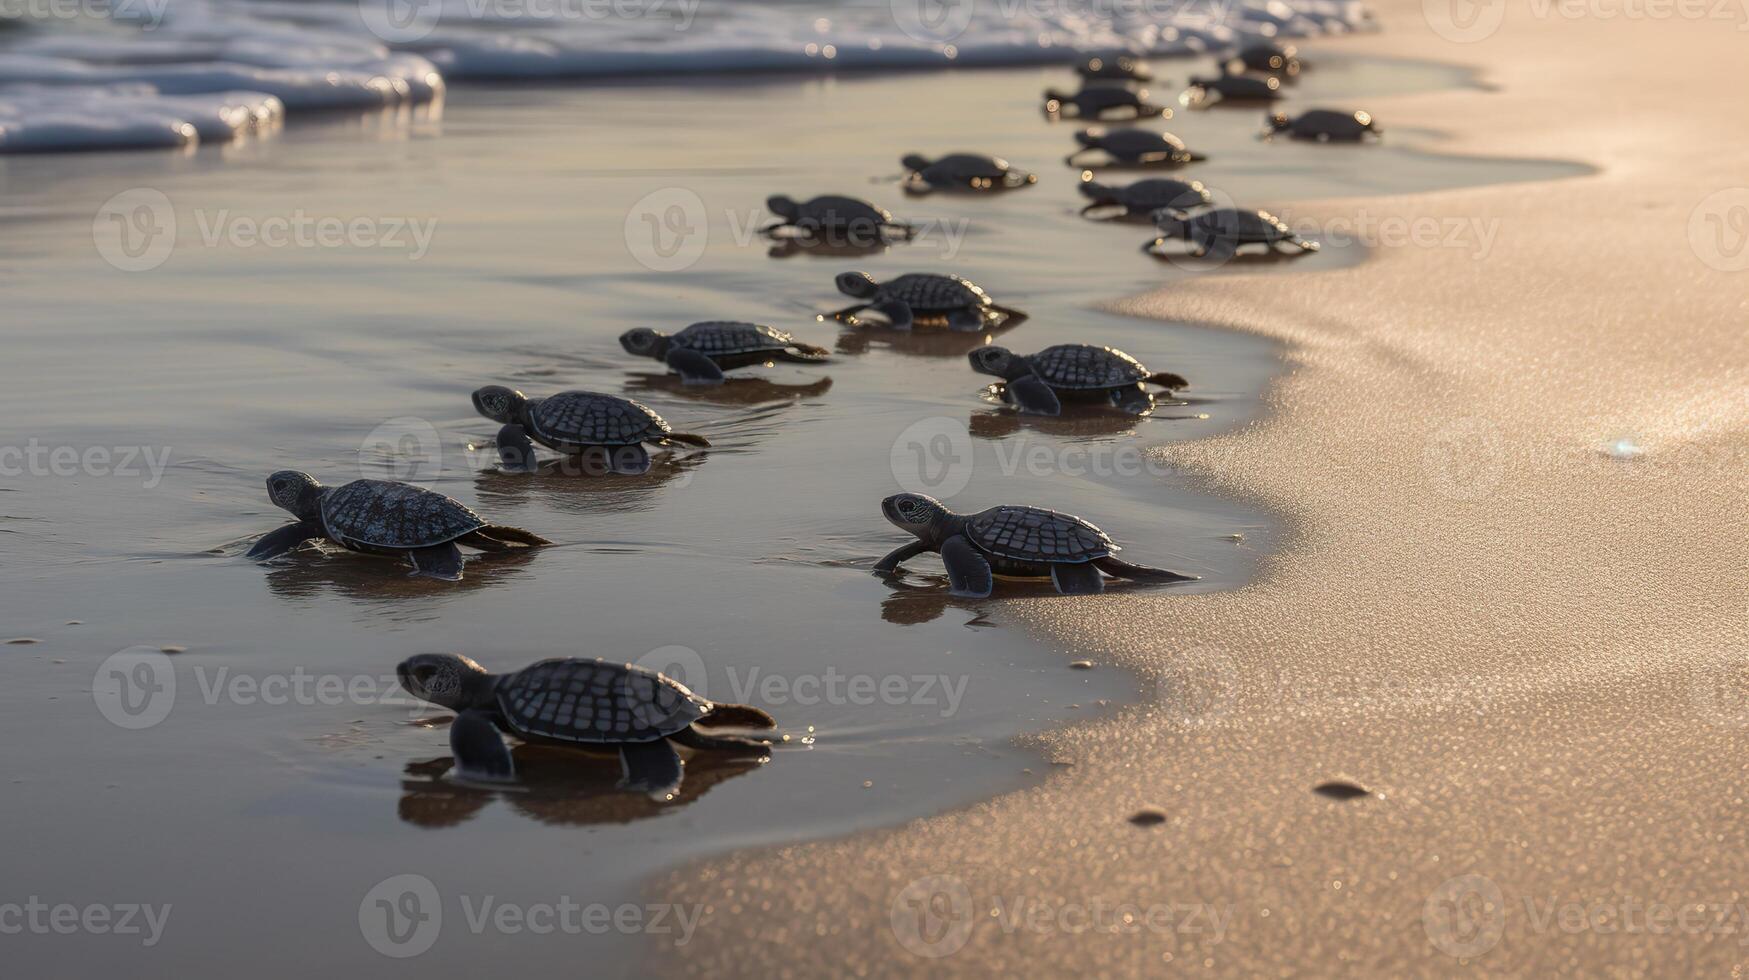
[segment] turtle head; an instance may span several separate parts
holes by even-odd
[[[664,357],[669,347],[669,341],[667,336],[651,328],[642,327],[629,330],[622,334],[619,339],[622,346],[628,353],[638,356],[660,359]]]
[[[800,213],[800,205],[793,199],[783,195],[777,195],[768,198],[766,203],[768,210],[787,221],[795,221]]]
[[[320,513],[319,500],[323,488],[313,477],[300,471],[282,470],[272,474],[265,480],[271,502],[302,520],[314,519]]]
[[[931,166],[931,161],[922,155],[913,153],[903,157],[901,161],[902,165],[909,171],[919,172],[925,170]]]
[[[945,506],[930,496],[914,493],[901,493],[884,498],[881,505],[883,514],[889,522],[925,541],[933,541],[940,524],[949,513]]]
[[[836,286],[840,292],[852,297],[866,299],[875,296],[879,288],[874,279],[866,273],[858,271],[841,273],[835,279]]]
[[[503,424],[509,424],[518,421],[526,404],[526,398],[521,392],[504,386],[490,385],[477,389],[472,395],[472,400],[477,412],[483,416]]]
[[[1278,111],[1268,115],[1266,122],[1267,131],[1272,133],[1285,131],[1291,126],[1287,113]]]
[[[401,662],[396,669],[400,685],[410,694],[422,700],[453,710],[460,711],[472,706],[479,681],[490,675],[477,663],[467,657],[451,654],[427,653],[415,655]]]
[[[1075,135],[1076,141],[1084,148],[1095,148],[1100,146],[1106,131],[1101,128],[1095,127],[1078,131]]]
[[[1117,194],[1113,189],[1094,180],[1094,176],[1091,170],[1082,170],[1078,190],[1087,198],[1097,201],[1110,201],[1117,199]]]
[[[1023,361],[1006,348],[996,345],[987,345],[972,350],[968,355],[968,359],[974,371],[1012,381],[1017,376],[1029,373]]]

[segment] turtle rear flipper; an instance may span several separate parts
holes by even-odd
[[[509,750],[488,713],[480,710],[470,710],[459,713],[451,725],[449,733],[451,750],[457,764],[458,774],[469,778],[494,781],[507,781],[514,778],[514,764]]]
[[[260,537],[246,554],[247,559],[258,560],[272,558],[289,551],[308,540],[327,536],[321,528],[310,522],[297,522],[283,526]]]
[[[962,535],[955,535],[942,544],[940,553],[949,576],[951,592],[955,595],[976,598],[986,598],[993,592],[994,576],[988,560]]]
[[[822,362],[829,359],[830,353],[826,348],[794,341],[790,347],[776,354],[778,358],[788,361],[806,363]]]
[[[708,735],[690,726],[676,732],[669,736],[672,740],[688,747],[701,750],[769,753],[770,741],[765,739],[733,735]]]
[[[694,723],[698,725],[713,728],[726,727],[765,729],[776,729],[776,720],[770,715],[761,709],[747,705],[733,704],[715,704],[709,713]]]
[[[668,366],[680,374],[683,380],[694,383],[716,383],[724,380],[724,373],[721,367],[708,356],[698,351],[682,348],[672,348],[668,352],[664,359]]]
[[[1104,581],[1099,569],[1090,562],[1054,563],[1050,566],[1053,583],[1059,592],[1066,595],[1096,594],[1104,591]]]
[[[462,579],[463,562],[461,553],[454,541],[431,547],[408,549],[406,553],[414,568],[413,576],[432,578],[443,581],[458,581]]]
[[[623,772],[620,788],[642,791],[659,800],[670,798],[678,794],[683,777],[683,768],[680,758],[666,738],[660,738],[652,741],[627,743],[618,746]]]
[[[1199,580],[1198,576],[1183,574],[1163,569],[1129,563],[1112,556],[1105,556],[1092,562],[1098,569],[1114,577],[1139,581],[1182,582]]]
[[[1174,390],[1190,386],[1186,378],[1180,375],[1170,372],[1156,372],[1147,377],[1145,381],[1165,388]]]
[[[702,436],[690,433],[676,432],[669,432],[662,436],[664,440],[702,448],[708,448],[712,445],[709,440]]]
[[[457,540],[483,551],[501,551],[511,547],[533,547],[554,544],[550,540],[521,528],[499,525],[489,525]]]

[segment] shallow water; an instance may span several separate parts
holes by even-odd
[[[75,975],[142,960],[170,972],[471,974],[506,961],[625,973],[637,959],[639,938],[471,931],[461,902],[635,902],[641,877],[700,854],[889,825],[1021,786],[1047,763],[1010,745],[1009,737],[1137,696],[1134,682],[1004,628],[1003,601],[950,601],[932,556],[892,583],[867,569],[904,539],[876,509],[902,478],[969,511],[1007,500],[1056,507],[1096,520],[1137,560],[1201,574],[1184,592],[1240,587],[1276,537],[1265,516],[1200,494],[1146,462],[1141,447],[1218,432],[1250,419],[1281,352],[1244,335],[1100,314],[1092,304],[1198,272],[1137,253],[1148,227],[1084,221],[1064,164],[1076,123],[1042,121],[1037,92],[1066,73],[1017,69],[817,80],[455,91],[439,113],[295,124],[267,141],[195,152],[0,160],[5,361],[0,373],[1,446],[150,448],[164,474],[8,475],[0,485],[0,632],[42,642],[0,647],[0,739],[14,747],[2,879],[49,902],[169,902],[174,912],[149,960],[125,937],[10,936],[9,959],[36,975]],[[465,651],[496,670],[562,654],[671,662],[710,697],[764,704],[792,738],[761,767],[693,762],[678,806],[613,792],[617,762],[578,767],[527,753],[520,790],[488,793],[445,780],[445,733],[384,689],[398,659],[430,648]],[[982,338],[887,334],[814,319],[845,304],[831,278],[849,267],[881,277],[928,268],[962,273],[1031,317],[1000,336],[1021,351],[1066,341],[1107,343],[1193,381],[1185,399],[1147,418],[1024,423],[985,399],[962,354]],[[459,587],[410,580],[385,560],[308,551],[264,568],[239,557],[251,537],[282,524],[260,481],[289,465],[336,484],[362,475],[424,480],[498,520],[534,529],[560,544],[514,560],[473,561]],[[1344,148],[1258,142],[1259,110],[1208,110],[1165,123],[1212,160],[1186,173],[1257,205],[1555,176],[1567,165],[1439,158],[1416,149],[1425,136],[1396,128],[1383,146]],[[489,468],[493,424],[470,413],[468,391],[497,381],[531,393],[585,387],[631,394],[717,447],[660,461],[649,477],[595,481],[502,475]],[[827,366],[778,365],[717,389],[680,387],[618,349],[620,331],[716,317],[764,320],[837,352]],[[775,257],[741,234],[768,193],[864,195],[934,232],[878,255]],[[361,903],[380,880],[424,874],[443,896],[444,928],[430,956],[385,960],[361,936]],[[988,149],[1040,174],[1040,185],[998,197],[904,196],[890,179],[901,153]],[[171,644],[176,693],[163,720],[139,731],[106,722],[91,692],[112,652]],[[297,215],[430,227],[429,248],[246,246],[205,230]],[[152,271],[121,272],[93,245],[116,233],[93,219],[116,192],[144,187],[168,197],[175,249]],[[1365,92],[1467,84],[1461,72],[1430,66],[1342,60],[1329,53],[1295,97],[1343,103]],[[1363,248],[1334,246],[1308,258],[1247,267],[1306,273],[1361,259]],[[306,684],[278,705],[248,684]],[[323,697],[317,677],[353,690]]]

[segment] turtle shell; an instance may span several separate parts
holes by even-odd
[[[461,503],[441,493],[398,482],[362,479],[326,490],[321,497],[321,516],[330,537],[341,543],[393,549],[423,548],[444,544],[487,526],[488,522]]]
[[[712,704],[663,674],[640,666],[597,659],[568,658],[544,660],[499,679],[495,693],[501,714],[515,734],[559,741],[585,743],[648,742],[679,732],[710,711]]]
[[[892,223],[894,219],[891,213],[868,202],[850,197],[834,195],[826,195],[816,197],[800,205],[795,222],[813,224],[823,227],[842,227],[869,224],[883,224]]]
[[[904,301],[915,310],[931,311],[950,310],[991,305],[992,299],[982,288],[959,276],[925,273],[904,274],[879,286],[880,296]]]
[[[671,336],[670,341],[673,346],[696,351],[711,356],[717,356],[764,351],[782,351],[795,344],[792,335],[768,326],[747,322],[725,321],[705,321],[693,324]]]
[[[1274,78],[1265,78],[1242,75],[1223,75],[1217,78],[1208,80],[1192,80],[1192,84],[1219,94],[1222,98],[1232,100],[1262,100],[1273,101],[1282,98],[1279,88],[1281,82]]]
[[[1150,372],[1130,355],[1112,348],[1081,344],[1066,344],[1049,347],[1026,358],[1039,378],[1054,388],[1075,389],[1103,389],[1137,384],[1150,376]]]
[[[1085,87],[1079,92],[1063,100],[1066,103],[1075,105],[1080,112],[1091,115],[1115,108],[1128,107],[1140,107],[1144,102],[1141,94],[1120,86],[1108,85]]]
[[[1135,128],[1125,128],[1097,135],[1095,145],[1119,158],[1134,158],[1153,153],[1170,153],[1176,157],[1189,154],[1185,143],[1174,134]]]
[[[1297,139],[1310,139],[1357,140],[1372,130],[1372,117],[1366,111],[1348,112],[1313,108],[1288,121],[1288,132]]]
[[[1186,209],[1209,203],[1213,197],[1200,181],[1183,181],[1166,178],[1140,180],[1118,189],[1120,203],[1133,211],[1151,211],[1166,207]]]
[[[1193,227],[1209,236],[1228,239],[1241,243],[1282,241],[1292,238],[1291,228],[1269,212],[1228,208],[1208,212],[1192,217],[1190,221]]]
[[[1004,505],[991,508],[967,518],[964,531],[969,540],[983,550],[999,556],[1026,561],[1077,563],[1092,561],[1112,554],[1120,549],[1098,527],[1080,518],[1045,509],[1026,506]]]
[[[668,423],[647,406],[632,400],[608,394],[582,391],[566,391],[544,398],[531,405],[529,414],[536,431],[530,434],[551,446],[561,449],[576,447],[630,445],[663,438],[672,430]]]
[[[929,181],[961,181],[976,178],[1000,180],[1013,169],[1005,159],[979,154],[958,153],[948,155],[933,161],[920,173]]]

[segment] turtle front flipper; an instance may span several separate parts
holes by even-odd
[[[519,472],[529,472],[535,470],[538,464],[534,444],[523,425],[512,423],[501,428],[495,440],[501,465],[507,470]]]
[[[895,550],[884,557],[872,569],[877,573],[889,573],[894,571],[905,561],[922,554],[930,550],[929,546],[921,541],[914,541]]]
[[[245,557],[255,560],[272,558],[290,551],[307,540],[325,537],[324,531],[318,526],[309,522],[296,522],[281,527],[260,537],[247,553]]]
[[[993,592],[993,572],[987,559],[962,535],[955,535],[943,543],[940,552],[949,577],[950,590],[954,595],[976,598],[986,598]]]
[[[889,299],[872,304],[872,308],[887,318],[890,327],[897,330],[909,330],[913,328],[914,322],[914,316],[912,308],[909,304],[899,300]]]
[[[454,541],[431,547],[410,549],[406,553],[414,568],[413,576],[427,577],[443,581],[458,581],[462,580],[463,564],[462,554]]]
[[[619,748],[623,776],[619,788],[641,791],[659,800],[672,798],[678,794],[683,777],[683,766],[678,754],[665,737],[646,742],[622,743]]]
[[[1112,404],[1120,410],[1133,414],[1140,415],[1151,411],[1155,406],[1154,397],[1139,384],[1112,389],[1110,396]]]
[[[1104,580],[1098,568],[1087,562],[1077,563],[1054,563],[1050,566],[1052,580],[1059,593],[1067,595],[1097,594],[1104,591]]]
[[[725,377],[722,368],[708,356],[696,350],[675,347],[669,350],[665,357],[665,363],[679,374],[686,383],[721,383]]]
[[[489,713],[482,710],[468,710],[460,713],[451,724],[449,732],[451,750],[457,765],[458,775],[478,780],[509,781],[515,777],[514,765],[511,754]]]
[[[1060,416],[1062,409],[1061,402],[1053,389],[1036,375],[1027,375],[1006,383],[1004,391],[1010,400],[1024,412],[1048,416]]]

